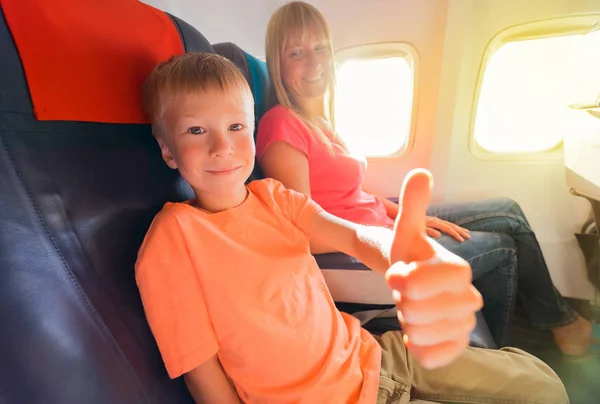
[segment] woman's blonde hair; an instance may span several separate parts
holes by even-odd
[[[230,61],[220,55],[200,52],[183,54],[174,56],[156,66],[145,81],[142,90],[142,102],[144,110],[152,125],[154,136],[163,136],[165,130],[163,123],[164,113],[170,105],[184,97],[213,90],[223,91],[240,90],[245,94],[244,99],[239,101],[245,103],[248,108],[253,111],[254,100],[247,81],[239,69]]]
[[[296,106],[288,93],[282,80],[281,67],[286,45],[292,36],[299,33],[302,39],[306,38],[309,32],[313,32],[326,41],[333,60],[333,49],[330,30],[328,25],[322,14],[313,6],[301,1],[292,1],[279,8],[272,16],[267,27],[266,40],[266,62],[272,84],[269,97],[269,108],[278,104],[296,113],[303,123],[315,131],[318,136],[332,152],[331,142],[320,127],[310,120],[308,116]],[[329,86],[326,96],[326,112],[334,137],[337,136],[335,132],[334,117],[335,79],[335,67],[332,66]]]

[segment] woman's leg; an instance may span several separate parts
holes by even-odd
[[[571,355],[585,354],[589,351],[592,329],[590,322],[578,315],[566,302],[553,283],[540,247],[536,237],[519,205],[513,200],[506,198],[499,198],[468,203],[432,205],[427,213],[472,230],[505,233],[514,239],[517,249],[519,298],[530,319],[533,326],[544,329],[551,329],[558,346],[563,353]]]
[[[473,231],[470,239],[460,242],[445,234],[436,240],[445,248],[469,262],[473,272],[473,283],[482,295],[484,302],[483,313],[491,333],[497,345],[501,347],[505,345],[505,339],[507,328],[511,320],[516,299],[517,287],[517,255],[514,241],[507,235],[500,233],[490,233]]]
[[[438,217],[474,231],[494,232],[507,234],[514,240],[517,250],[519,297],[532,322],[535,327],[547,329],[556,328],[573,323],[577,318],[577,313],[568,305],[555,287],[552,281],[538,242],[530,226],[518,204],[513,200],[506,198],[499,198],[473,202],[432,205],[428,211],[429,215]]]

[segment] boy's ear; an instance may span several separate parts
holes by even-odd
[[[177,164],[175,160],[170,151],[169,147],[165,141],[159,136],[155,135],[155,137],[159,145],[163,159],[167,165],[169,167],[173,169],[177,169]]]

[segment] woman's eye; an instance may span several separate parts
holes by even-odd
[[[192,127],[188,129],[188,131],[189,133],[195,135],[203,134],[205,132],[203,128],[199,127]]]
[[[293,50],[290,54],[291,57],[294,58],[301,56],[301,54],[302,52],[298,50],[294,51]]]
[[[232,124],[229,129],[233,131],[239,131],[243,129],[243,125],[241,124]]]

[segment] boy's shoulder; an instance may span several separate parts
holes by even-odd
[[[155,214],[146,233],[144,246],[149,239],[159,239],[162,241],[158,244],[166,242],[162,239],[174,239],[173,235],[181,233],[182,223],[185,223],[190,217],[194,209],[190,203],[192,201],[187,201],[183,202],[166,202],[158,213]]]
[[[280,182],[272,178],[263,178],[265,179],[255,180],[251,182],[247,185],[248,189],[260,199],[264,200],[269,198],[269,200],[274,198],[277,200],[283,198],[287,199],[291,197],[293,198],[297,192],[287,188]]]
[[[316,213],[322,209],[312,201],[308,195],[296,191],[285,187],[281,182],[271,178],[260,179],[253,181],[247,185],[248,188],[263,205],[273,214],[282,214],[289,219],[297,216],[300,211],[309,206]]]
[[[181,249],[185,247],[185,232],[182,231],[182,223],[187,209],[185,203],[175,202],[166,202],[161,209],[154,217],[145,235],[142,243],[138,251],[138,255],[136,263],[136,273],[143,266],[154,266],[156,262],[176,262],[182,259],[180,255]]]
[[[247,184],[247,188],[252,192],[256,194],[276,192],[278,188],[283,187],[282,183],[272,178],[264,178],[262,179],[254,180]]]
[[[183,202],[166,202],[162,207],[159,212],[156,213],[153,220],[153,224],[160,224],[164,225],[168,223],[174,223],[191,207],[189,201],[185,201]]]
[[[285,187],[277,180],[270,178],[263,178],[265,179],[254,180],[247,184],[248,189],[260,202],[268,207],[272,208],[273,204],[277,205],[277,201],[281,198],[282,193],[285,192]]]

